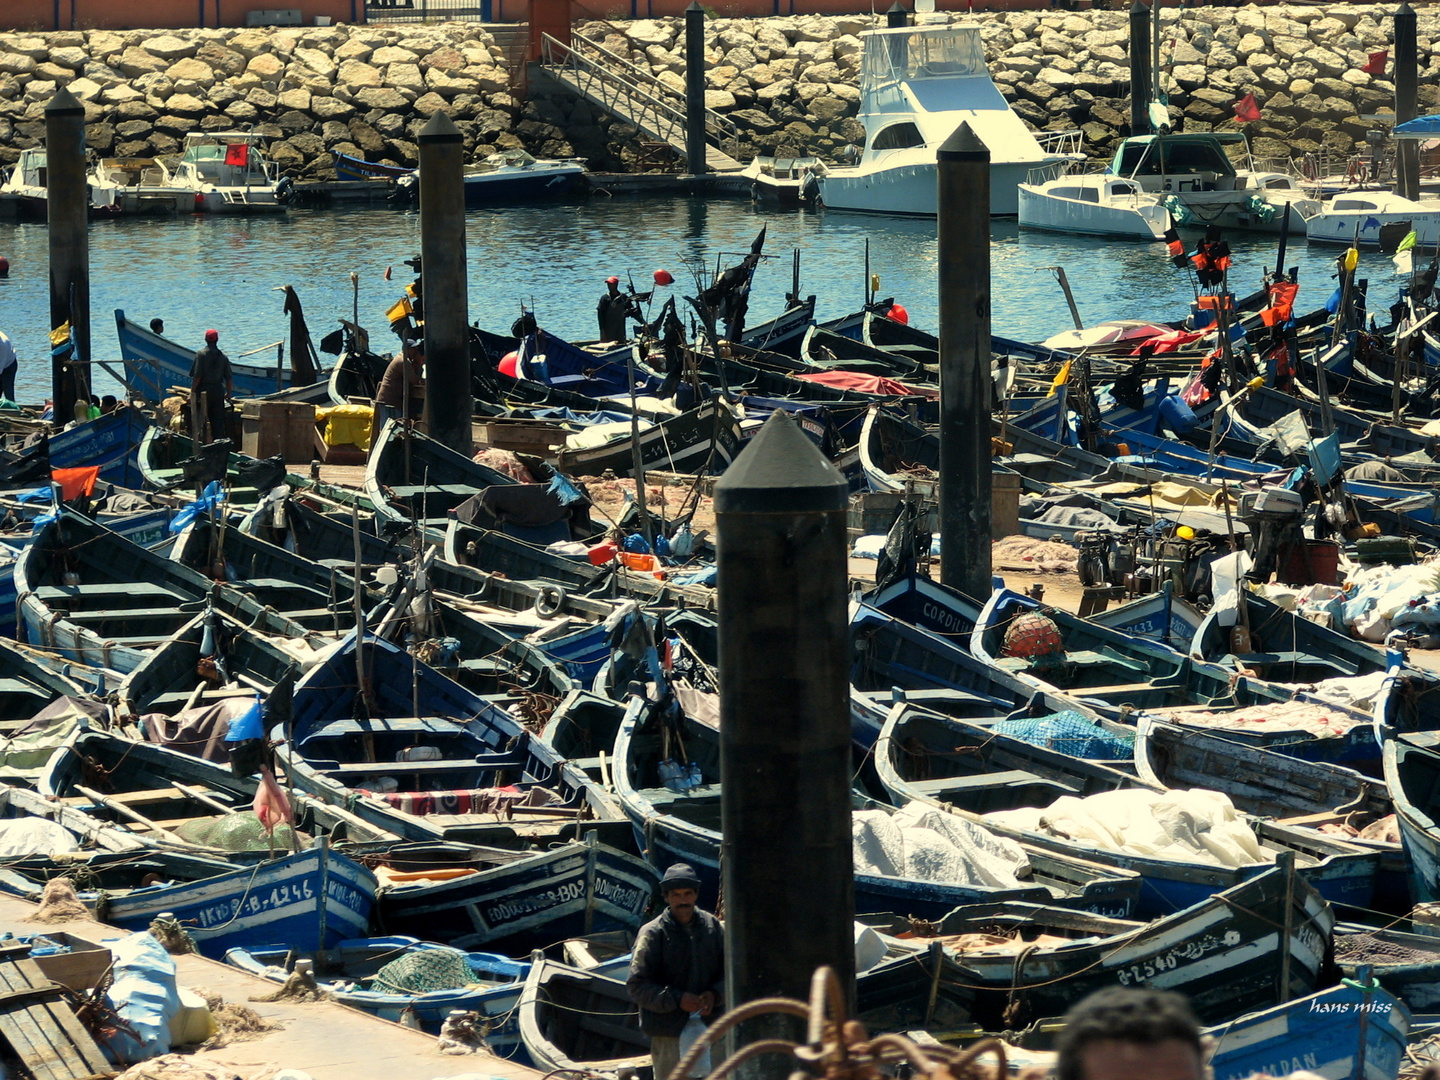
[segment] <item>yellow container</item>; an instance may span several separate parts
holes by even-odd
[[[370,406],[355,404],[346,404],[316,411],[316,418],[325,422],[325,441],[328,446],[352,445],[362,450],[368,450],[370,443],[370,432],[374,410]]]

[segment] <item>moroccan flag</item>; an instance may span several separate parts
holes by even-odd
[[[1388,57],[1388,49],[1368,54],[1367,63],[1360,68],[1362,72],[1373,75],[1384,75]]]
[[[228,166],[245,167],[248,161],[248,144],[227,144],[224,164]]]
[[[1232,105],[1237,122],[1243,123],[1260,121],[1262,113],[1253,93],[1248,93],[1241,99]]]

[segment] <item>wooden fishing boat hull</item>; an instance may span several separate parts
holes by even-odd
[[[655,869],[637,857],[590,840],[524,856],[478,873],[431,883],[413,882],[396,884],[382,894],[376,917],[387,932],[417,934],[468,949],[484,948],[516,955],[568,938],[596,932],[638,930],[659,884]]]
[[[1141,986],[1184,993],[1202,1023],[1222,1023],[1246,1012],[1271,1007],[1281,1000],[1312,993],[1325,965],[1334,916],[1325,900],[1312,888],[1282,867],[1275,868],[1142,928],[1123,923],[1121,931],[1053,947],[1041,946],[1018,957],[1013,949],[945,954],[958,982],[992,988],[995,1009],[1017,988],[1031,1018],[1062,1015],[1073,1002],[1104,986]],[[940,923],[940,933],[961,932],[1003,908],[960,908]],[[1065,925],[1055,913],[1016,904],[1014,911],[1042,924]],[[1081,934],[1087,916],[1071,916]],[[1281,971],[1288,971],[1289,985],[1281,986]],[[1288,935],[1276,931],[1288,926]]]
[[[1372,982],[1358,984],[1348,979],[1344,984],[1255,1013],[1246,1014],[1210,1033],[1218,1040],[1208,1062],[1214,1080],[1242,1080],[1257,1075],[1282,1076],[1303,1071],[1333,1080],[1394,1080],[1400,1074],[1411,1026],[1411,1011],[1391,993]]]
[[[723,473],[739,452],[741,440],[739,427],[733,412],[721,399],[715,398],[687,412],[659,421],[641,432],[639,438],[641,458],[644,467],[685,474],[703,473],[716,474]],[[610,469],[618,476],[630,476],[634,465],[632,439],[626,434],[601,446],[561,452],[560,469],[572,475],[598,475]]]
[[[131,392],[154,404],[163,401],[171,386],[189,386],[190,370],[195,352],[165,338],[127,319],[123,310],[116,308],[115,315],[125,381]],[[240,397],[258,397],[292,387],[292,374],[284,367],[243,364],[232,362],[235,396]],[[326,395],[327,384],[323,378],[314,384],[317,402]]]
[[[1245,589],[1244,595],[1252,646],[1248,654],[1236,655],[1231,648],[1230,628],[1220,625],[1220,612],[1212,609],[1198,628],[1190,645],[1191,652],[1209,661],[1236,664],[1271,682],[1312,683],[1328,678],[1369,674],[1385,670],[1385,653],[1362,641],[1357,641],[1285,609]]]
[[[362,865],[323,846],[201,881],[136,890],[108,898],[102,921],[131,930],[144,930],[161,913],[172,913],[195,940],[203,954],[220,959],[226,950],[286,943],[300,952],[325,949],[343,940],[366,934],[377,888],[375,876]]]
[[[137,451],[144,433],[151,425],[151,420],[137,408],[121,407],[106,415],[51,434],[48,439],[49,464],[54,469],[94,466],[100,466],[99,480],[126,488],[139,489],[143,484],[143,476],[139,469]]]
[[[1402,677],[1396,669],[1377,699],[1375,710],[1375,738],[1380,742],[1385,781],[1393,799],[1401,837],[1410,865],[1411,895],[1416,904],[1440,901],[1440,809],[1432,802],[1440,777],[1440,732],[1407,730],[1413,717],[1420,716],[1433,722],[1435,702],[1440,699],[1440,683],[1423,676]]]
[[[639,1016],[622,980],[546,960],[536,960],[530,968],[519,1003],[520,1034],[534,1067],[541,1072],[614,1077],[624,1068],[633,1071],[650,1064],[649,1038],[639,1028]]]
[[[1089,616],[1089,621],[1110,629],[1159,642],[1178,651],[1187,650],[1205,616],[1185,600],[1175,596],[1168,581],[1164,590]]]
[[[412,1021],[429,1034],[438,1034],[445,1019],[455,1010],[478,1013],[492,1024],[485,1041],[493,1054],[512,1060],[523,1055],[516,1009],[529,963],[487,953],[463,954],[478,983],[512,980],[493,985],[416,993],[392,992],[357,987],[357,980],[373,976],[385,963],[416,951],[443,950],[447,947],[406,937],[379,937],[344,940],[327,952],[323,972],[316,972],[318,982],[336,1002],[398,1024]],[[286,978],[283,966],[295,952],[289,945],[265,949],[232,948],[225,953],[225,963],[280,986]]]
[[[1101,765],[1002,735],[986,728],[905,705],[893,709],[875,746],[876,776],[893,804],[900,806],[913,800],[957,814],[1024,845],[1138,873],[1145,879],[1136,918],[1156,918],[1174,913],[1269,871],[1267,861],[1237,866],[1188,859],[1132,854],[1031,829],[1009,827],[996,821],[993,812],[1051,805],[1059,796],[1085,797],[1103,792],[1140,787],[1155,791],[1156,785]],[[1332,903],[1365,908],[1374,907],[1381,853],[1311,831],[1264,820],[1251,820],[1260,847],[1273,858],[1297,857],[1297,872]],[[959,771],[925,780],[911,778],[918,760],[929,760],[933,769],[950,760]]]

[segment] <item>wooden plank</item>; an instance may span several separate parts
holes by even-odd
[[[88,1075],[91,1071],[75,1051],[72,1043],[61,1031],[47,1028],[48,1011],[41,1005],[32,1002],[24,1004],[0,1005],[0,1030],[37,1080],[70,1080],[74,1077]],[[0,965],[0,979],[4,984],[3,992],[19,991],[50,982],[32,961],[17,958]]]

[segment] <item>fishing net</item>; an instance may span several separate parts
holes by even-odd
[[[310,1002],[327,1000],[331,997],[327,991],[318,986],[312,974],[298,970],[289,974],[282,986],[270,994],[253,995],[248,999],[255,1002],[276,1002],[281,1001]]]
[[[303,833],[297,833],[287,824],[278,824],[271,837],[254,812],[249,810],[210,818],[196,818],[182,823],[173,830],[187,842],[233,852],[280,850],[295,850],[294,840],[298,837],[302,849],[309,846],[310,838]]]
[[[1133,758],[1134,736],[1109,731],[1077,711],[1068,710],[1041,717],[1001,721],[991,727],[996,733],[1018,739],[1029,744],[1055,750],[1076,757],[1093,760],[1129,760]]]
[[[1026,612],[1013,619],[1005,631],[1001,655],[1036,660],[1046,657],[1058,657],[1064,654],[1064,644],[1058,627],[1053,620],[1037,612]]]
[[[199,1047],[203,1050],[211,1050],[224,1047],[232,1043],[252,1040],[279,1029],[281,1025],[265,1019],[246,1005],[225,1001],[222,995],[203,987],[194,987],[192,991],[203,999],[215,1023],[215,1033]]]
[[[456,950],[444,949],[419,949],[406,954],[380,968],[373,979],[372,990],[399,993],[420,994],[463,987],[477,981],[462,953]]]
[[[55,923],[90,917],[90,912],[79,899],[75,887],[67,877],[54,878],[46,883],[42,890],[40,903],[37,910],[26,920],[32,922]]]
[[[119,1075],[115,1080],[240,1080],[240,1076],[230,1066],[200,1061],[187,1054],[169,1054],[134,1065]]]
[[[156,917],[148,928],[151,935],[172,955],[197,954],[198,949],[193,938],[176,919]]]

